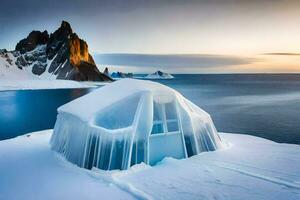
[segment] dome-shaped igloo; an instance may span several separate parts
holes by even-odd
[[[129,79],[124,79],[107,85],[62,106],[58,110],[58,114],[51,142],[52,149],[62,154],[67,160],[80,166],[88,169],[95,167],[106,170],[119,169],[126,169],[132,165],[143,162],[152,165],[166,157],[183,158],[198,154],[204,151],[214,151],[222,146],[221,140],[213,123],[209,115],[204,111],[185,98],[178,92],[166,86],[155,82]]]

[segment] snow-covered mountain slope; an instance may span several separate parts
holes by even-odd
[[[150,74],[145,77],[147,79],[172,79],[175,77],[171,75],[171,74],[160,71],[156,71],[155,73]]]
[[[13,51],[0,50],[0,75],[2,79],[58,79],[84,81],[111,81],[111,78],[100,72],[97,68],[92,57],[89,53],[87,43],[78,37],[76,33],[74,33],[69,23],[63,21],[60,27],[53,33],[49,35],[47,31],[42,32],[38,31],[32,31],[26,38],[21,40],[16,46],[15,50]]]
[[[16,62],[17,58],[14,54],[14,52],[9,52],[4,50],[0,50],[0,80],[13,80],[32,79],[39,79],[39,77],[33,74],[31,71],[32,66],[29,66],[25,68],[24,69],[17,66]]]
[[[16,61],[19,55],[17,52],[11,52],[0,50],[0,91],[26,89],[24,90],[33,89],[45,89],[68,88],[79,88],[94,87],[100,84],[105,84],[105,82],[87,82],[83,81],[81,82],[69,80],[58,80],[56,75],[47,72],[47,70],[51,64],[52,60],[47,60],[46,71],[40,75],[35,75],[32,71],[33,66],[40,61],[36,61],[25,67],[21,67],[16,64]],[[41,45],[34,50],[23,55],[28,56],[36,54],[36,51],[44,51],[45,45]]]
[[[88,170],[78,167],[68,162],[56,153],[50,149],[49,141],[53,130],[51,130],[29,134],[12,139],[0,141],[0,199],[50,199],[97,199],[101,198],[110,199],[184,199],[240,200],[244,199],[259,200],[285,199],[292,200],[300,200],[300,145],[280,144],[261,138],[245,135],[221,133],[222,140],[227,141],[230,145],[228,149],[205,153],[181,160],[167,158],[157,165],[152,167],[144,164],[135,165],[128,170],[103,171],[98,169]]]

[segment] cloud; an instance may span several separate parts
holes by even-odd
[[[201,54],[170,54],[166,55],[150,54],[94,54],[94,59],[97,64],[102,65],[115,65],[119,66],[146,67],[158,67],[162,69],[177,69],[177,70],[189,68],[190,69],[209,68],[213,68],[225,66],[240,65],[246,64],[250,64],[256,61],[256,59],[243,57],[233,56]]]
[[[265,53],[261,55],[272,55],[287,56],[300,56],[300,53],[296,53],[284,52],[277,52],[273,53]]]

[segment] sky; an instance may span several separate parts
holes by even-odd
[[[275,72],[281,73],[300,72],[300,1],[295,0],[168,0],[57,0],[0,0],[0,48],[14,49],[16,43],[27,35],[32,30],[46,30],[53,32],[60,24],[62,20],[67,20],[80,37],[87,41],[90,50],[93,54],[99,65],[112,64],[118,70],[133,71],[153,71],[157,62],[149,62],[140,67],[127,65],[138,65],[132,61],[121,63],[119,58],[116,62],[107,63],[103,61],[105,55],[117,54],[122,56],[132,54],[146,54],[157,56],[161,54],[178,56],[197,54],[199,65],[194,63],[194,58],[184,66],[177,66],[167,63],[159,67],[171,72],[202,73],[246,73],[265,72],[270,73]]]

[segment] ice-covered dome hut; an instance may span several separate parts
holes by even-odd
[[[67,160],[80,166],[88,169],[95,167],[106,170],[121,169],[126,169],[135,164],[143,162],[152,165],[166,157],[183,158],[198,154],[204,151],[214,151],[222,146],[221,140],[213,123],[210,116],[204,111],[188,100],[175,90],[161,84],[149,81],[136,80],[132,79],[124,79],[107,85],[71,102],[59,107],[57,119],[51,141],[52,149],[62,154]]]

